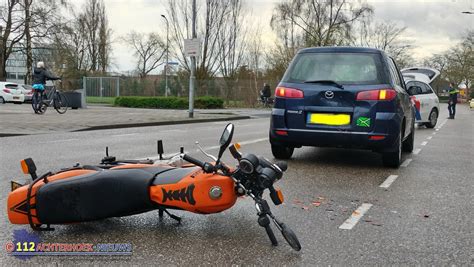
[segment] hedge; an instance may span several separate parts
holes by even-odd
[[[146,108],[169,109],[187,109],[189,105],[188,99],[180,97],[151,97],[129,96],[122,97],[116,97],[114,103],[115,106],[135,108]],[[222,99],[215,97],[206,96],[202,97],[195,98],[195,108],[208,109],[214,109],[223,108],[224,101]]]

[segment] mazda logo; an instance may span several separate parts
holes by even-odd
[[[328,99],[332,99],[334,96],[334,92],[332,91],[326,91],[325,93],[325,97]]]

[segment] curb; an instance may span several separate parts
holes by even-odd
[[[251,119],[251,116],[233,116],[231,117],[214,118],[206,119],[194,119],[174,121],[164,121],[141,123],[121,124],[94,126],[90,127],[71,131],[69,132],[74,132],[93,131],[97,130],[118,129],[124,128],[143,127],[154,126],[177,125],[184,124],[201,123],[210,122],[229,121],[238,120]],[[35,135],[33,134],[26,134],[22,133],[16,134],[4,133],[0,133],[0,138],[5,137],[25,136],[30,135]]]
[[[205,119],[195,119],[175,121],[164,121],[144,123],[120,124],[108,125],[94,126],[87,128],[71,131],[74,132],[90,131],[99,130],[114,129],[127,128],[140,127],[157,126],[174,125],[187,124],[198,123],[211,122],[228,121],[248,119],[251,119],[251,116],[234,116],[232,117],[215,118]]]
[[[4,133],[0,133],[0,138],[5,137],[10,137],[21,136],[30,135],[28,134],[16,134]]]

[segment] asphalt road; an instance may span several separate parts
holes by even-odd
[[[234,207],[222,213],[204,216],[179,211],[173,212],[184,219],[180,226],[168,217],[159,222],[157,212],[95,222],[55,227],[57,231],[38,233],[43,242],[60,243],[132,243],[134,253],[130,256],[38,256],[28,259],[18,259],[8,254],[2,249],[0,264],[120,264],[189,265],[193,264],[228,265],[403,265],[474,265],[474,202],[472,193],[474,188],[474,111],[469,111],[466,106],[459,106],[456,120],[447,120],[444,106],[436,129],[419,128],[416,132],[414,154],[404,154],[405,164],[397,170],[383,167],[379,155],[368,151],[321,148],[303,148],[297,150],[283,179],[276,184],[285,192],[285,204],[271,209],[276,216],[291,227],[298,236],[303,247],[300,252],[294,252],[277,232],[280,246],[272,248],[263,228],[258,226],[256,213],[251,199],[239,199]],[[105,146],[109,146],[110,153],[121,158],[140,158],[156,156],[156,139],[164,139],[166,153],[178,152],[180,146],[204,160],[193,144],[196,139],[213,154],[225,122],[136,128],[0,138],[0,206],[2,210],[0,244],[11,241],[15,230],[30,229],[26,226],[10,225],[5,212],[10,180],[26,181],[27,177],[21,173],[19,162],[22,158],[33,157],[40,173],[70,166],[77,162],[84,164],[97,164],[104,155]],[[234,141],[243,143],[242,150],[272,158],[267,138],[269,118],[234,121],[236,128]],[[362,216],[357,223],[349,223],[352,216]],[[230,156],[226,153],[225,162],[232,163]]]

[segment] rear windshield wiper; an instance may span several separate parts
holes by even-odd
[[[332,80],[306,80],[308,81],[304,81],[304,83],[317,83],[328,84],[332,84],[341,89],[344,89],[343,85],[336,82]]]

